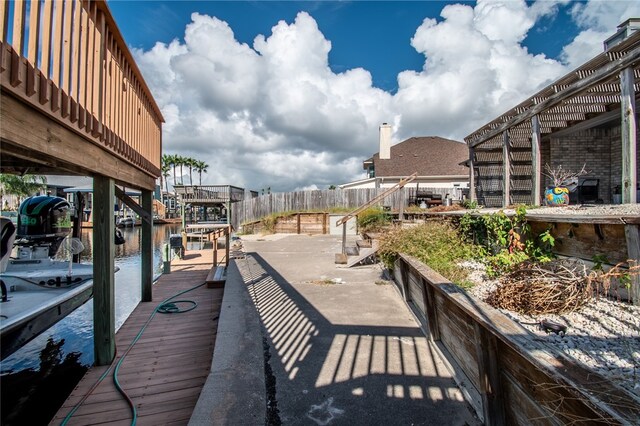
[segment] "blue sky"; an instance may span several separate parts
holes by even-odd
[[[177,38],[182,40],[185,28],[193,12],[215,16],[229,23],[238,41],[251,44],[258,34],[267,34],[281,19],[291,23],[299,11],[307,11],[313,16],[326,38],[333,43],[329,57],[331,69],[335,72],[342,72],[348,69],[362,67],[372,72],[374,86],[390,91],[397,90],[397,73],[409,69],[420,71],[425,58],[410,46],[409,41],[425,17],[437,17],[444,6],[450,3],[464,3],[472,5],[476,2],[411,1],[195,1],[146,1],[110,0],[109,5],[129,45],[148,50],[158,41],[168,43]],[[558,58],[563,48],[578,33],[578,29],[569,16],[569,5],[560,5],[558,14],[542,20],[536,28],[528,34],[523,44],[534,54],[542,53],[551,58]]]
[[[163,129],[163,152],[202,159],[211,166],[202,183],[231,184],[256,189],[269,186],[276,191],[321,188],[363,178],[362,162],[378,151],[378,127],[383,121],[392,124],[394,144],[413,136],[439,136],[460,141],[472,131],[602,51],[602,43],[627,18],[640,16],[640,2],[627,0],[536,0],[481,0],[470,2],[413,1],[313,1],[301,2],[251,1],[108,1],[109,6],[166,119]]]

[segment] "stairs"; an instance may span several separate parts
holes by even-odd
[[[374,257],[378,250],[378,245],[377,240],[368,239],[356,240],[356,247],[347,247],[345,251],[346,253],[346,258],[342,257],[343,262],[335,262],[340,263],[339,267],[349,268],[371,260],[372,257]]]

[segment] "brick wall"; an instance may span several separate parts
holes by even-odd
[[[599,185],[598,198],[605,203],[612,203],[613,188],[621,182],[622,165],[621,140],[621,129],[619,125],[611,128],[599,128],[586,130],[558,138],[550,138],[549,157],[543,159],[553,167],[562,166],[564,170],[579,171],[585,163],[586,169],[591,172],[584,177],[599,179]],[[550,179],[545,177],[545,186],[550,184]],[[640,164],[640,149],[638,155],[638,164]],[[638,139],[640,140],[640,131]]]

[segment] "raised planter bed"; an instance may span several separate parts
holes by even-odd
[[[537,345],[528,331],[497,310],[471,297],[464,291],[419,261],[409,256],[401,255],[395,264],[394,277],[397,287],[423,326],[425,333],[448,361],[455,372],[455,377],[469,401],[485,424],[527,425],[532,424],[636,424],[640,416],[640,402],[638,398],[601,376],[564,358],[555,355],[541,342]]]

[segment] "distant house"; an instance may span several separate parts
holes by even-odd
[[[469,170],[464,164],[468,158],[468,147],[463,143],[435,136],[421,137],[411,137],[391,147],[391,126],[386,123],[380,126],[380,150],[371,157],[363,162],[363,168],[366,172],[366,178],[361,180],[339,185],[343,189],[366,188],[382,188],[391,187],[402,179],[414,173],[418,173],[418,178],[411,183],[411,187],[446,188],[467,188],[469,180]]]

